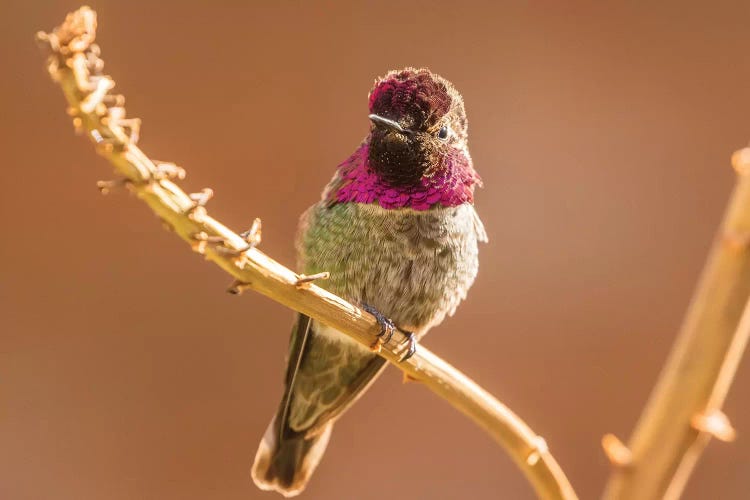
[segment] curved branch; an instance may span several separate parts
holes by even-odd
[[[678,338],[631,439],[628,463],[613,472],[603,498],[611,500],[679,499],[698,459],[711,437],[730,442],[736,433],[721,409],[732,382],[750,335],[750,182],[750,148],[736,152],[732,159],[739,178],[717,237]]]
[[[101,73],[103,64],[95,43],[96,13],[86,6],[67,16],[64,23],[50,34],[40,33],[37,38],[47,43],[52,52],[48,64],[50,75],[62,87],[76,129],[93,140],[99,153],[112,163],[123,179],[98,184],[104,192],[120,184],[125,185],[140,198],[182,239],[237,280],[230,290],[236,294],[245,289],[253,289],[286,306],[325,323],[369,347],[376,341],[379,328],[374,317],[311,282],[326,276],[299,276],[253,247],[259,240],[259,228],[241,236],[208,215],[204,205],[213,193],[210,189],[194,195],[185,194],[170,178],[184,177],[184,171],[172,164],[160,164],[149,159],[136,145],[140,122],[125,118],[124,98],[110,93],[115,81]],[[383,345],[380,354],[412,378],[419,381],[473,420],[506,449],[530,481],[541,499],[575,499],[576,495],[561,469],[547,449],[545,442],[508,408],[460,372],[423,347],[406,362],[399,362],[406,345],[404,332],[396,332],[390,341]]]

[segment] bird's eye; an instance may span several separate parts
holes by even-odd
[[[443,126],[438,132],[437,137],[442,140],[446,140],[448,137],[448,130],[447,126]]]

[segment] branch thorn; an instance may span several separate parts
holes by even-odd
[[[191,235],[191,238],[196,241],[200,241],[210,243],[222,243],[226,240],[220,236],[212,236],[202,231],[201,232],[195,233]]]
[[[105,138],[99,130],[94,129],[89,132],[92,138],[96,144],[97,152],[101,154],[104,153],[112,153],[115,149],[116,146],[119,149],[125,149],[126,145],[116,139],[112,138]]]
[[[219,242],[223,244],[214,250],[224,255],[238,257],[244,254],[248,251],[256,247],[261,242],[261,220],[257,217],[253,222],[252,226],[246,231],[239,234],[246,243],[244,247],[238,249],[227,246],[227,240],[221,239],[221,237]]]
[[[697,431],[709,434],[711,436],[724,442],[732,442],[736,437],[736,431],[732,426],[727,416],[719,409],[715,409],[697,414],[691,419],[691,426]]]
[[[186,170],[173,163],[169,162],[153,161],[156,165],[156,170],[153,177],[158,180],[164,179],[168,179],[172,180],[176,179],[183,180],[186,176]]]
[[[734,152],[731,158],[731,163],[735,171],[740,175],[745,175],[750,173],[750,147],[747,147]]]
[[[213,243],[218,237],[218,241],[223,241],[220,237],[210,236],[206,232],[200,231],[202,232],[194,233],[190,236],[193,241],[191,243],[191,249],[195,252],[204,255],[206,249],[209,242]]]
[[[243,282],[239,280],[234,280],[230,286],[227,290],[228,293],[235,295],[242,295],[243,291],[251,286],[249,283]]]
[[[83,122],[81,118],[77,116],[72,119],[72,121],[76,134],[81,134],[83,131]]]
[[[731,250],[735,252],[740,252],[750,247],[750,232],[726,231],[723,236],[723,243]]]
[[[198,193],[192,193],[187,196],[194,202],[193,206],[187,209],[185,212],[192,220],[200,220],[206,213],[205,206],[214,194],[213,190],[209,188],[204,188]]]
[[[608,433],[603,436],[601,442],[602,447],[607,457],[611,464],[617,467],[627,467],[631,465],[633,459],[631,450],[616,436],[614,434]]]
[[[92,113],[102,101],[107,92],[114,87],[115,83],[111,78],[105,76],[97,79],[94,85],[94,90],[80,103],[80,109],[85,113]]]
[[[124,107],[125,103],[125,99],[124,95],[120,94],[106,94],[102,99],[102,103],[109,106],[114,107]]]
[[[188,195],[191,200],[195,203],[195,206],[205,206],[210,199],[214,196],[214,191],[210,188],[203,188],[200,192],[196,193],[192,193]]]
[[[101,122],[105,125],[112,127],[119,127],[127,135],[130,142],[135,145],[138,142],[140,134],[141,120],[140,118],[125,118],[125,107],[114,107],[108,108],[109,116],[102,118]]]
[[[251,245],[256,246],[261,243],[261,218],[255,218],[250,228],[242,233],[240,233],[240,236]]]
[[[111,190],[123,187],[132,183],[130,179],[124,177],[116,179],[105,181],[97,181],[96,185],[102,195],[107,195]]]
[[[320,279],[329,279],[331,273],[327,272],[322,272],[310,275],[300,274],[297,275],[297,279],[294,285],[298,287],[304,286],[313,282]]]
[[[533,466],[537,464],[543,455],[549,453],[548,446],[544,438],[540,436],[536,436],[533,440],[534,447],[529,453],[526,458],[526,462],[529,466]]]

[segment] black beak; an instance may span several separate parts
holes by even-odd
[[[396,131],[402,133],[409,133],[409,130],[404,128],[397,122],[393,120],[386,118],[380,116],[376,114],[371,114],[367,117],[377,126],[381,126],[391,130]]]

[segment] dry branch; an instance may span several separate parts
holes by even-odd
[[[722,224],[678,338],[631,439],[629,463],[615,470],[607,486],[604,498],[610,500],[673,500],[679,498],[698,459],[711,437],[726,441],[733,440],[735,432],[721,409],[750,335],[750,180],[750,148],[736,152],[732,162],[739,177]]]
[[[374,317],[310,282],[326,276],[302,276],[291,271],[255,248],[259,240],[259,224],[254,224],[255,229],[240,236],[208,215],[205,205],[213,193],[209,188],[189,196],[169,179],[184,178],[184,171],[175,165],[153,162],[136,146],[140,125],[140,120],[125,118],[124,97],[110,93],[115,84],[111,78],[102,74],[103,63],[95,40],[96,14],[88,6],[68,15],[62,25],[49,34],[37,34],[52,49],[48,64],[50,75],[62,88],[76,129],[93,140],[99,153],[112,163],[122,179],[98,184],[102,192],[123,185],[148,204],[167,226],[199,252],[235,278],[231,291],[238,293],[245,289],[253,289],[284,305],[325,323],[368,346],[375,342],[379,329]],[[406,346],[406,335],[398,330],[379,353],[411,378],[419,381],[473,420],[505,448],[530,481],[541,499],[573,499],[577,496],[559,466],[547,449],[545,442],[509,409],[460,372],[423,347],[406,362],[398,363]]]

